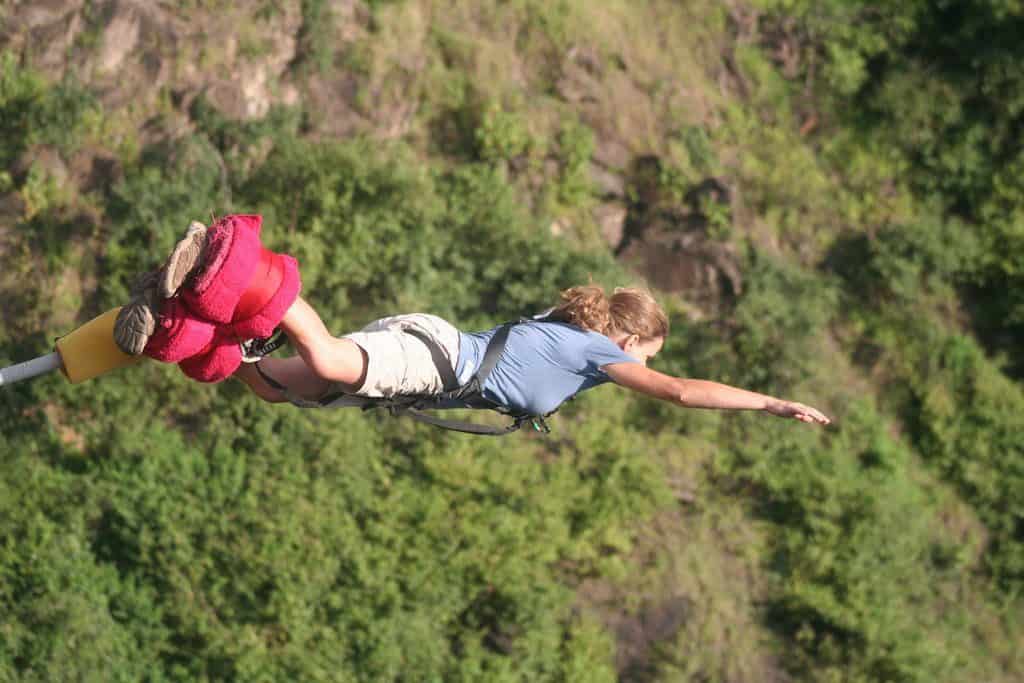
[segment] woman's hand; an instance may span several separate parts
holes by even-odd
[[[811,407],[800,403],[775,399],[771,399],[764,409],[766,412],[779,417],[796,419],[806,423],[826,425],[830,424],[831,420],[817,409]]]

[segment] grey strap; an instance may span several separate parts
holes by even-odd
[[[437,342],[431,337],[425,333],[415,328],[407,327],[409,328],[403,328],[403,332],[410,334],[421,341],[428,349],[431,355],[432,360],[441,378],[444,391],[452,391],[458,387],[458,382],[455,372],[447,355]]]
[[[478,383],[481,391],[487,378],[493,369],[504,350],[506,341],[511,329],[517,323],[505,323],[497,330],[487,346],[485,352],[484,357],[474,376]]]
[[[252,364],[263,380],[273,388],[280,392],[289,402],[298,407],[305,408],[321,408],[337,398],[337,394],[326,396],[318,400],[309,400],[301,397],[293,393],[285,386],[273,378],[262,369],[260,360]]]
[[[453,431],[477,435],[499,436],[511,433],[520,429],[526,418],[518,418],[512,423],[505,427],[499,427],[463,421],[440,418],[415,408],[407,408],[395,411],[395,415],[406,415],[420,422]]]

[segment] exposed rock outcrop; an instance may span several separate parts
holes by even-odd
[[[720,179],[708,178],[694,185],[686,194],[682,202],[664,196],[664,191],[658,181],[661,161],[656,157],[644,156],[634,162],[629,204],[620,231],[616,223],[617,215],[608,208],[596,216],[603,233],[620,259],[646,275],[653,285],[663,290],[682,293],[702,308],[711,310],[742,293],[743,280],[738,258],[732,247],[722,240],[715,238],[713,221],[706,212],[715,209],[728,215],[731,198],[730,190]]]

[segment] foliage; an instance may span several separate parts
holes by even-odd
[[[484,161],[512,160],[525,153],[530,145],[531,140],[523,117],[513,112],[503,111],[496,103],[492,103],[485,108],[480,124],[476,129],[477,157]]]
[[[561,178],[558,187],[558,201],[567,206],[579,206],[586,203],[592,193],[589,171],[589,166],[595,147],[594,134],[585,124],[575,121],[568,121],[563,126],[558,137],[558,145],[562,161]]]
[[[991,573],[1011,591],[1019,591],[1024,584],[1024,544],[1020,541],[1024,526],[1024,473],[1020,465],[1023,456],[1019,434],[1023,424],[1024,393],[989,363],[975,342],[956,334],[937,338],[930,354],[920,356],[909,380],[910,392],[907,413],[918,449],[943,476],[957,486],[964,498],[974,506],[992,536],[986,555]]]
[[[886,436],[878,415],[865,403],[850,405],[841,428],[817,445],[778,428],[748,432],[748,424],[738,425],[746,436],[723,463],[723,473],[756,488],[756,511],[781,527],[770,561],[779,583],[768,609],[773,625],[788,635],[798,648],[790,665],[796,671],[814,669],[816,679],[924,681],[950,675],[957,665],[954,642],[965,636],[951,619],[927,638],[920,622],[935,603],[934,587],[955,581],[961,567],[933,567],[932,546],[942,541],[928,529],[931,503],[909,476],[909,452]]]
[[[837,298],[834,288],[829,282],[756,252],[751,252],[746,270],[745,291],[731,310],[718,319],[695,324],[682,318],[676,325],[684,341],[666,349],[666,360],[677,374],[713,377],[724,382],[775,395],[787,394],[815,373],[818,362],[816,349],[823,329],[835,314]]]
[[[241,190],[273,225],[287,226],[290,247],[303,266],[303,276],[312,298],[333,312],[351,308],[360,315],[392,306],[425,307],[430,303],[436,313],[460,322],[482,326],[497,318],[511,318],[544,308],[556,291],[593,275],[622,279],[606,253],[572,253],[559,244],[559,240],[544,236],[517,202],[501,170],[488,164],[466,164],[452,171],[422,169],[409,162],[409,151],[398,147],[386,156],[368,142],[316,144],[295,140],[276,149]],[[501,258],[502,254],[517,254],[515,259]]]
[[[1024,365],[1018,345],[1006,341],[1020,338],[1024,329],[1020,273],[1024,271],[1024,243],[1021,238],[1021,207],[1024,200],[1018,182],[1020,163],[1016,142],[1024,110],[1024,77],[1013,67],[1022,57],[1020,42],[1013,39],[1024,17],[1019,3],[991,0],[951,3],[924,0],[908,3],[770,3],[766,23],[777,28],[788,25],[802,57],[802,69],[809,78],[813,64],[824,62],[823,76],[818,87],[836,119],[899,156],[909,171],[902,178],[926,204],[936,205],[961,228],[973,231],[984,246],[973,276],[974,289],[968,301],[979,331],[990,347],[1013,355],[1017,374]]]
[[[1024,392],[984,355],[974,340],[943,328],[926,316],[913,314],[926,302],[945,302],[955,295],[956,285],[976,278],[983,251],[976,236],[954,221],[939,223],[926,222],[882,231],[874,240],[856,239],[838,247],[834,257],[848,289],[846,296],[862,332],[857,342],[865,362],[885,366],[893,376],[889,396],[907,422],[912,442],[927,462],[947,480],[953,483],[973,506],[993,536],[986,555],[992,576],[1014,591],[1019,590],[1024,576],[1018,522],[1022,514],[1017,503],[1023,486],[1016,464],[1021,456],[1016,437]]]
[[[77,426],[73,444],[46,433],[46,419],[5,420],[4,518],[3,571],[3,667],[28,679],[100,678],[113,668],[124,681],[147,675],[162,680],[300,678],[304,680],[379,680],[413,672],[427,679],[538,679],[609,680],[607,669],[592,656],[608,650],[607,640],[568,611],[569,594],[553,570],[559,557],[585,558],[624,520],[620,512],[607,519],[591,513],[569,526],[575,510],[622,510],[604,494],[647,510],[649,479],[622,487],[622,455],[581,468],[568,461],[552,468],[539,464],[528,441],[512,451],[397,425],[406,447],[382,442],[384,431],[360,415],[276,411],[229,385],[222,396],[145,426],[127,416],[192,391],[184,380],[163,381],[161,398],[148,396],[138,377],[113,377],[91,397],[48,380],[36,387],[61,403],[68,418],[88,408],[106,410],[106,418]],[[176,424],[195,423],[210,405],[222,406],[200,431],[188,436]],[[170,368],[139,368],[147,381],[159,380]],[[79,657],[74,642],[89,641],[89,656]],[[562,642],[553,652],[539,644]],[[613,477],[607,488],[590,485]]]
[[[293,64],[299,71],[309,71],[322,74],[329,69],[334,57],[331,32],[332,18],[332,11],[329,5],[322,0],[302,0],[301,5],[302,22],[297,39],[297,50]]]
[[[84,145],[108,146],[119,117],[73,78],[51,83],[7,52],[0,57],[0,187],[4,364],[49,346],[54,333],[123,301],[132,278],[166,251],[189,221],[232,212],[261,212],[267,244],[299,257],[306,295],[338,333],[390,312],[427,309],[472,330],[545,307],[560,288],[592,279],[610,287],[635,280],[602,248],[551,235],[551,221],[589,212],[591,160],[617,145],[653,160],[649,182],[660,200],[701,213],[742,273],[742,287],[704,319],[679,294],[661,293],[674,329],[655,368],[820,404],[840,420],[823,434],[759,416],[686,411],[604,387],[563,409],[549,438],[470,439],[375,415],[303,411],[260,403],[235,382],[199,389],[173,368],[146,363],[80,387],[54,376],[0,390],[0,678],[24,680],[627,680],[788,678],[812,681],[1015,680],[1024,668],[1016,649],[1022,581],[1021,344],[1024,316],[1021,158],[1013,144],[1020,125],[1019,10],[1014,2],[884,3],[760,0],[757,13],[696,3],[685,17],[707,18],[708,83],[666,80],[664,32],[632,46],[614,31],[681,10],[664,1],[638,9],[632,3],[452,3],[446,9],[514,38],[482,69],[479,37],[446,24],[415,2],[369,2],[368,39],[343,56],[366,80],[366,102],[391,71],[426,63],[426,83],[412,89],[410,134],[399,140],[325,138],[308,110],[275,107],[262,120],[229,121],[204,97],[161,96],[168,118],[148,120],[139,154],[122,155],[116,181],[84,192],[80,178],[59,172]],[[340,66],[332,3],[307,0],[289,77],[302,87],[329,87]],[[655,637],[646,661],[621,669],[637,604],[662,600],[679,607],[680,621]],[[432,24],[405,59],[380,60],[372,44],[398,13]],[[568,59],[578,59],[598,87],[622,87],[621,99],[567,102],[560,90]],[[639,97],[643,113],[665,108],[650,130],[619,129],[614,104]],[[611,618],[588,603],[588,592],[622,598]],[[690,195],[709,178],[730,200]],[[701,581],[740,555],[744,571]],[[693,113],[656,94],[684,90]],[[689,528],[711,529],[683,554]],[[258,27],[240,48],[255,60]],[[726,650],[734,643],[755,644],[756,656]],[[786,674],[743,666],[774,660]],[[699,577],[681,589],[671,572]]]
[[[30,70],[20,68],[14,55],[3,51],[0,55],[0,154],[0,164],[8,169],[22,152],[34,145],[53,145],[63,151],[73,151],[89,121],[89,114],[98,112],[98,106],[93,96],[84,89],[69,81],[51,87]]]

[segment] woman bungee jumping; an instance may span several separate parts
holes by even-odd
[[[507,413],[545,416],[577,393],[608,382],[684,407],[741,410],[757,410],[810,423],[828,424],[830,419],[814,408],[711,381],[673,377],[648,368],[647,363],[660,351],[668,331],[668,319],[650,295],[641,289],[622,288],[607,296],[602,288],[592,285],[571,288],[561,293],[561,302],[542,320],[530,320],[514,325],[482,390],[483,397]],[[478,367],[487,346],[501,327],[478,333],[463,333],[439,317],[425,314],[400,315],[375,321],[359,332],[339,337],[331,335],[313,308],[299,296],[280,323],[299,355],[289,358],[264,358],[259,365],[243,363],[233,375],[247,384],[259,397],[274,403],[289,400],[282,391],[266,382],[267,375],[303,398],[314,401],[338,392],[370,397],[437,394],[443,392],[443,381],[431,350],[441,348],[460,385],[468,382]],[[407,333],[412,328],[428,338]]]
[[[668,317],[647,290],[635,288],[617,288],[609,295],[597,285],[576,286],[561,292],[559,302],[543,316],[506,323],[483,332],[465,333],[437,316],[419,313],[382,318],[351,334],[333,336],[310,304],[299,295],[298,267],[293,258],[265,250],[259,242],[259,216],[226,216],[208,230],[195,223],[161,270],[142,278],[114,328],[118,345],[127,352],[178,363],[189,376],[207,382],[236,376],[263,400],[310,406],[383,405],[422,417],[421,408],[491,408],[516,418],[513,427],[499,430],[428,418],[433,424],[478,433],[505,433],[528,421],[546,428],[543,418],[580,392],[610,382],[681,407],[760,411],[813,424],[828,425],[830,419],[813,407],[711,381],[676,377],[646,367],[660,350],[669,331]],[[299,354],[288,358],[263,357],[268,338],[277,329],[285,334]]]

